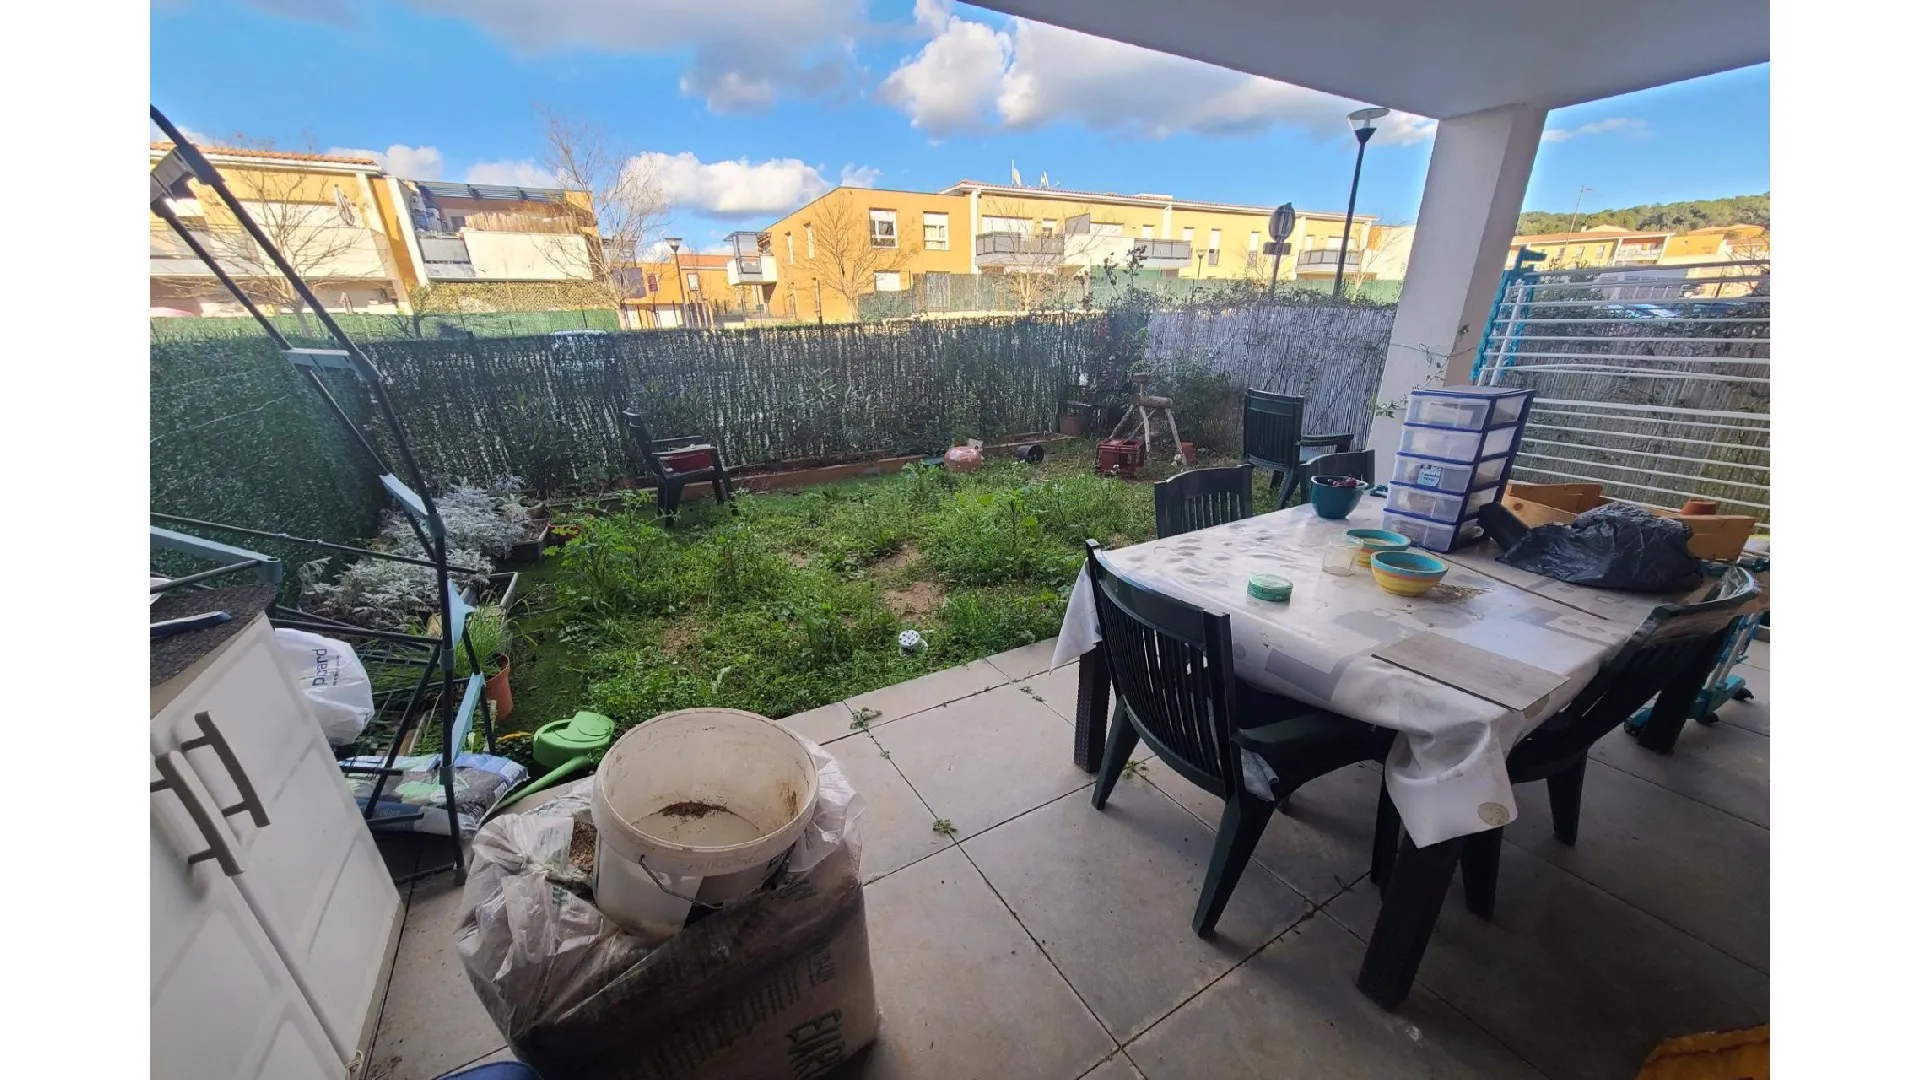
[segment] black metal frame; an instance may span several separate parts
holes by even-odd
[[[281,607],[270,616],[277,625],[305,628],[335,636],[414,646],[426,651],[421,673],[385,753],[385,767],[342,766],[346,771],[378,774],[363,812],[371,829],[418,819],[423,811],[375,817],[373,812],[389,778],[399,772],[391,766],[421,699],[437,676],[439,687],[436,711],[442,738],[439,768],[448,818],[450,862],[398,878],[403,882],[451,870],[457,882],[464,884],[466,869],[456,807],[453,760],[476,708],[488,752],[496,750],[491,713],[482,693],[481,665],[464,630],[471,604],[453,588],[445,530],[403,426],[391,406],[380,371],[344,331],[227,185],[220,173],[161,111],[150,105],[150,118],[174,145],[150,176],[150,207],[254,319],[290,362],[303,371],[314,389],[378,469],[380,486],[398,503],[437,576],[438,635],[410,635],[360,628]],[[295,348],[172,210],[169,199],[186,195],[189,178],[211,188],[339,347],[332,349]],[[321,368],[349,371],[359,380],[379,415],[406,479],[402,479],[318,376]],[[415,557],[155,513],[156,520],[302,544],[332,552],[421,564]],[[455,639],[466,649],[471,673],[457,695]],[[239,551],[215,544],[192,552],[225,563],[240,561],[226,552]],[[167,541],[176,550],[188,550],[175,539]]]

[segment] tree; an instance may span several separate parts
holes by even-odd
[[[265,237],[324,303],[328,277],[364,278],[366,269],[380,265],[372,208],[361,205],[340,178],[301,170],[297,161],[269,164],[267,159],[247,159],[248,150],[272,150],[270,140],[251,140],[241,133],[210,150],[222,178]],[[216,194],[193,183],[201,208],[200,216],[183,215],[183,222],[196,231],[208,250],[254,303],[273,309],[291,309],[303,335],[312,333],[303,300]],[[198,295],[205,287],[198,282],[173,284],[175,295]]]
[[[1025,228],[1014,252],[995,252],[1004,270],[1002,283],[1021,310],[1030,311],[1068,306],[1076,290],[1080,274],[1088,269],[1100,238],[1091,232],[1070,233],[1066,223],[1076,216],[1092,214],[1090,205],[1064,206],[1052,200],[1033,201],[994,195],[981,202],[981,216],[1018,220]],[[1050,233],[1044,228],[1047,221],[1055,223]]]
[[[1680,231],[1724,225],[1750,224],[1768,227],[1770,222],[1770,193],[1715,198],[1582,212],[1576,220],[1573,214],[1525,210],[1519,217],[1517,235],[1535,235],[1572,231],[1575,226],[1615,226],[1637,231]]]
[[[897,227],[892,246],[876,246],[865,209],[843,196],[823,199],[807,224],[811,232],[806,256],[796,263],[822,288],[843,298],[849,310],[858,315],[859,297],[876,289],[875,274],[897,272],[922,250],[919,238],[898,235]]]
[[[565,214],[587,242],[586,266],[578,266],[578,255],[570,248],[554,247],[551,258],[565,273],[587,275],[624,320],[626,299],[644,293],[644,284],[636,266],[643,248],[660,237],[668,224],[670,208],[652,167],[641,156],[612,148],[600,128],[589,123],[572,123],[550,111],[542,110],[547,146],[542,162],[562,187],[584,194],[563,204]]]

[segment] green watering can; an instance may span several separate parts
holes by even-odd
[[[581,771],[613,743],[615,725],[611,719],[601,714],[582,710],[565,720],[553,721],[537,729],[533,737],[533,757],[536,763],[549,768],[547,773],[503,800],[495,809],[495,815],[528,795],[547,788]]]

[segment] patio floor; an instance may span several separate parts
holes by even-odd
[[[1104,814],[1090,807],[1091,778],[1070,764],[1075,671],[1046,672],[1051,640],[798,715],[783,722],[831,749],[868,801],[862,863],[881,1022],[879,1040],[844,1076],[1058,1080],[1243,1076],[1629,1078],[1662,1037],[1763,1023],[1768,1019],[1768,644],[1756,643],[1743,670],[1757,699],[1725,706],[1716,727],[1689,725],[1671,759],[1644,751],[1618,731],[1598,745],[1588,772],[1580,844],[1568,849],[1551,839],[1543,784],[1520,789],[1520,819],[1509,828],[1495,919],[1470,916],[1455,884],[1410,999],[1392,1015],[1369,1003],[1353,985],[1379,900],[1365,878],[1378,770],[1362,765],[1314,781],[1296,795],[1291,818],[1275,815],[1212,940],[1200,941],[1188,929],[1221,805],[1152,761],[1120,783]],[[394,973],[364,1076],[378,1080],[425,1080],[473,1062],[510,1056],[469,986],[451,945],[460,891],[446,877],[412,887]],[[850,730],[855,708],[878,710],[866,732]],[[933,831],[937,818],[954,824],[951,837]]]

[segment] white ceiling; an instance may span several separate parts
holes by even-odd
[[[973,0],[984,7],[1420,115],[1442,119],[1516,102],[1556,108],[1767,61],[1770,55],[1767,0],[1210,0]]]

